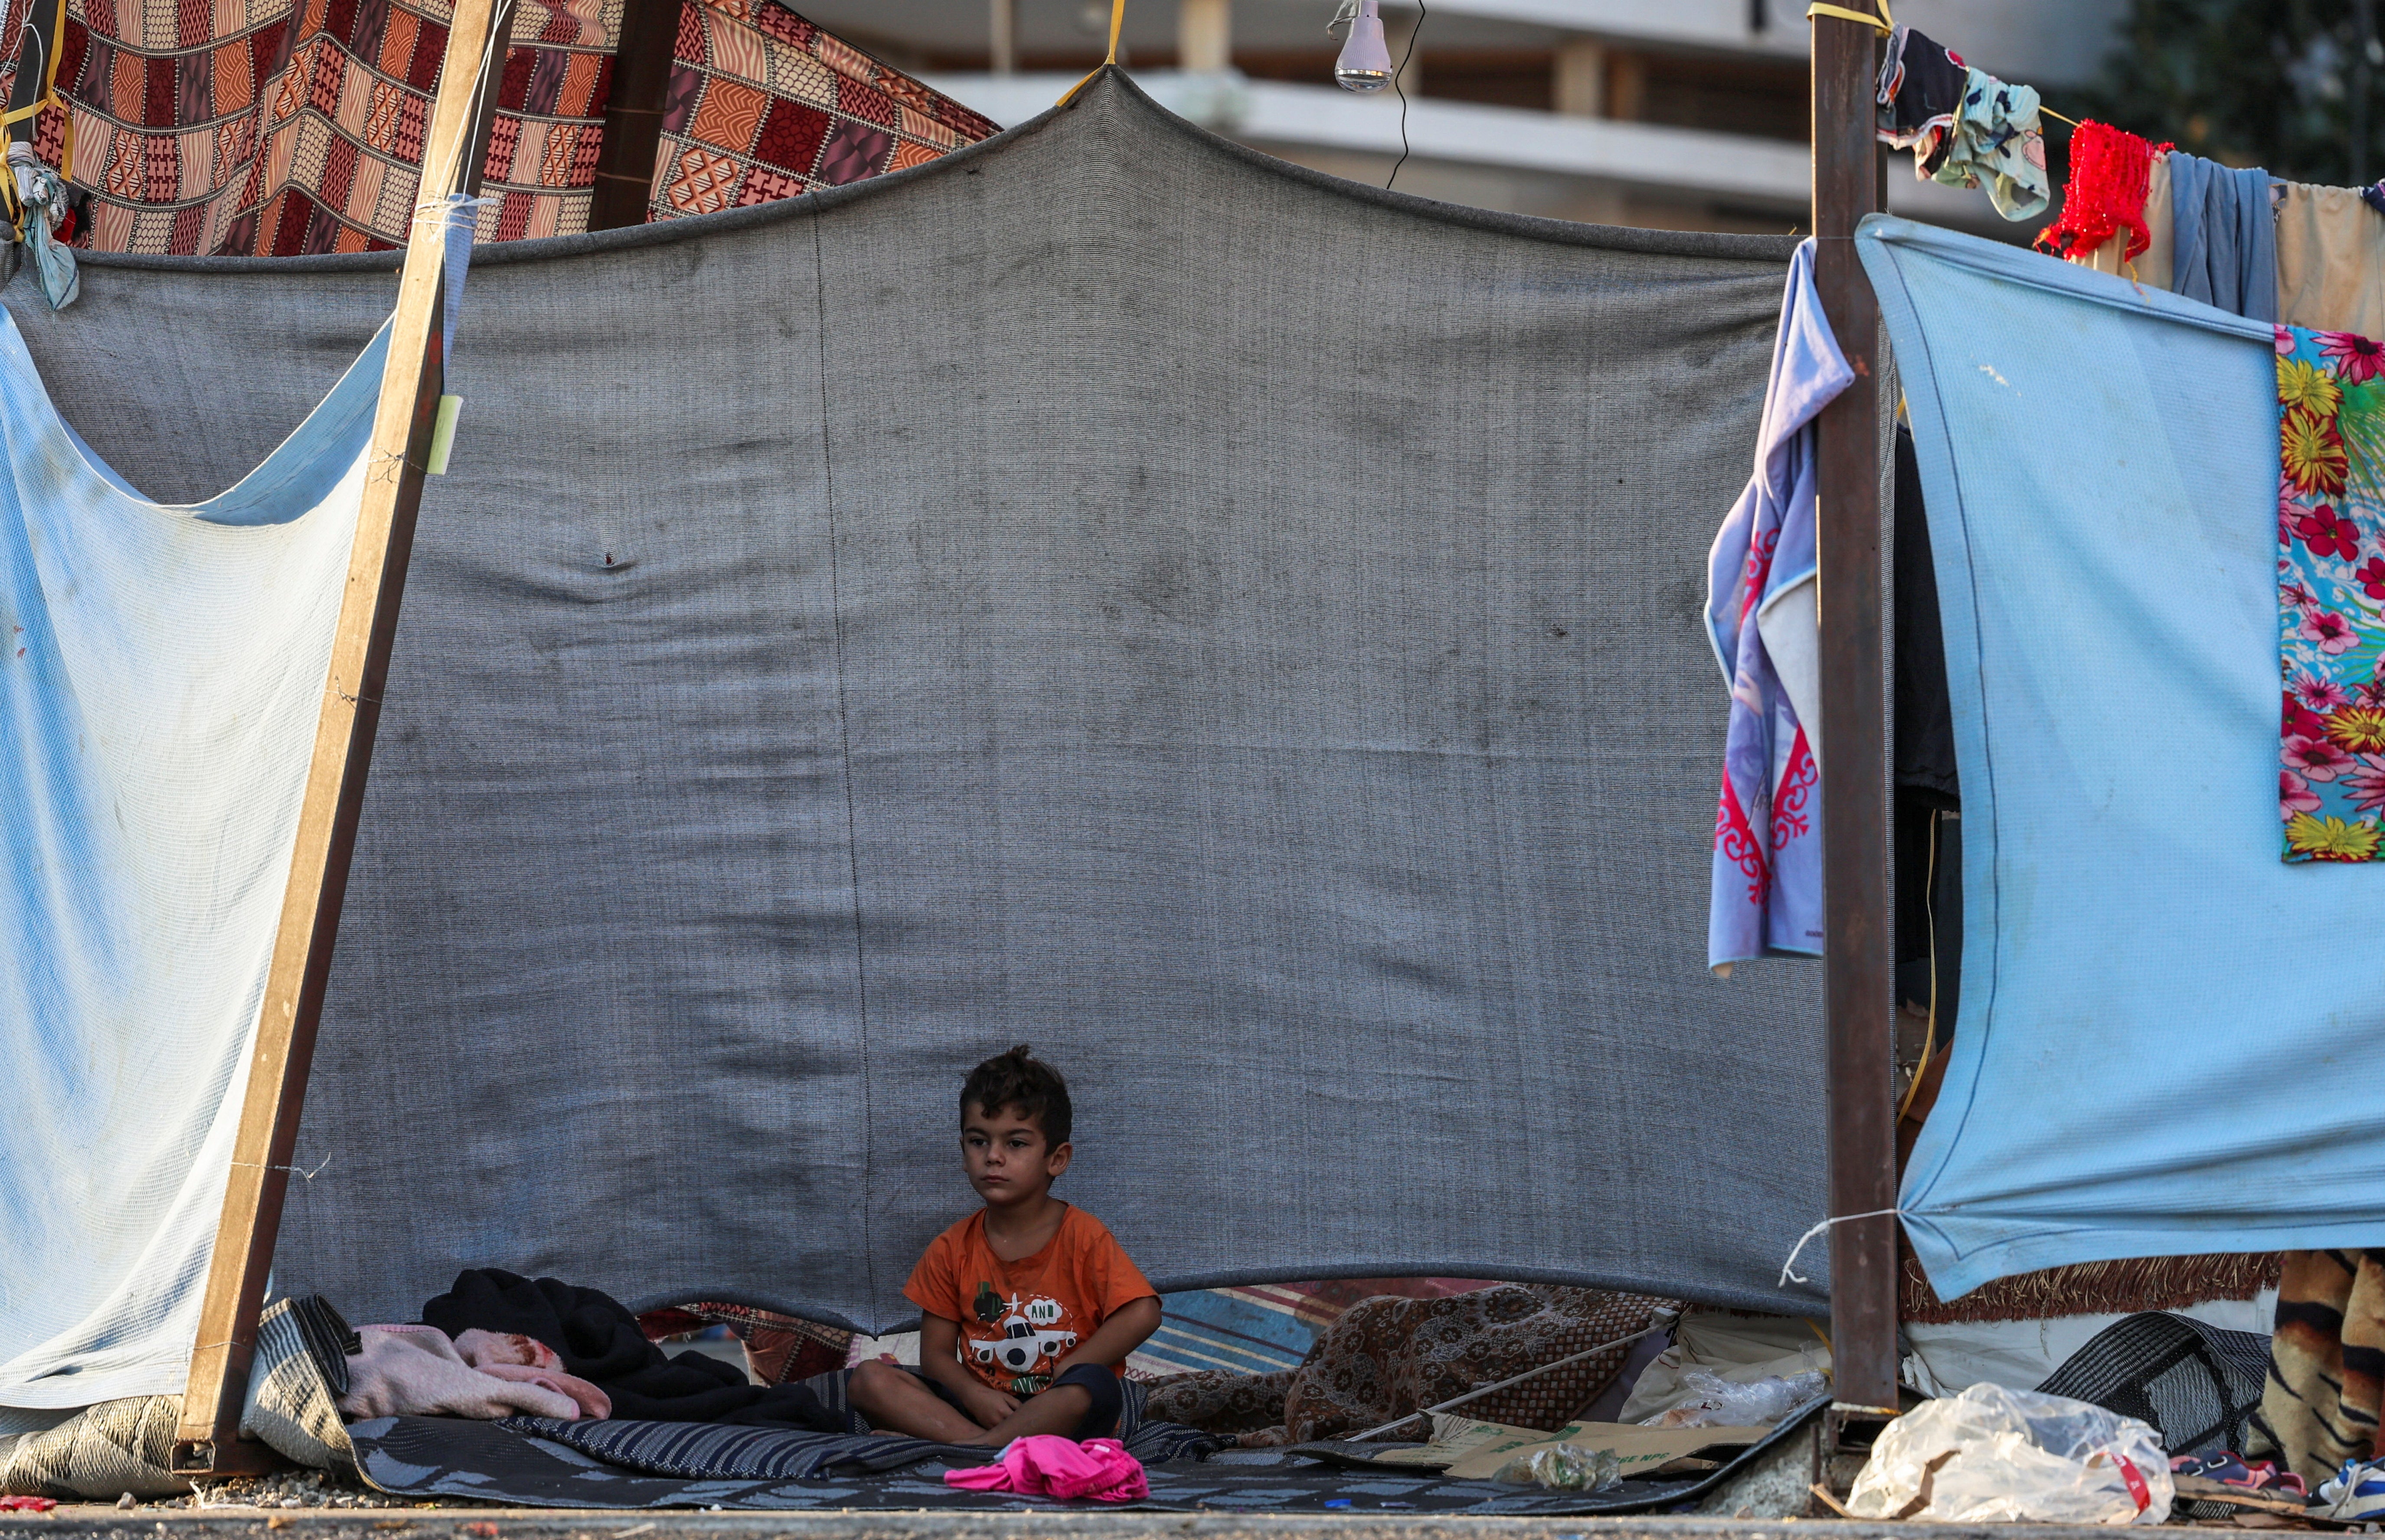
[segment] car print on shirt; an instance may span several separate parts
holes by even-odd
[[[970,1338],[968,1345],[973,1361],[1013,1376],[1013,1394],[1031,1394],[1048,1385],[1051,1361],[1078,1344],[1078,1333],[1055,1328],[1066,1313],[1058,1301],[1045,1298],[1031,1298],[1024,1305],[1013,1295],[997,1320],[988,1322],[1002,1333],[994,1338]]]

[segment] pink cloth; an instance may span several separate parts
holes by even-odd
[[[560,1372],[563,1366],[559,1354],[534,1337],[519,1333],[497,1333],[470,1328],[454,1337],[456,1353],[468,1363],[483,1370],[494,1363]]]
[[[349,1357],[350,1389],[336,1404],[346,1420],[407,1415],[444,1415],[490,1421],[519,1413],[567,1420],[609,1415],[609,1402],[602,1391],[558,1370],[494,1362],[495,1355],[520,1349],[475,1345],[493,1355],[489,1368],[477,1368],[467,1361],[445,1334],[427,1325],[368,1325],[357,1329],[362,1349]],[[467,1333],[468,1336],[489,1337],[493,1334]]]
[[[948,1471],[943,1479],[948,1485],[970,1490],[1016,1492],[1027,1495],[1116,1503],[1147,1498],[1150,1490],[1143,1465],[1115,1439],[1098,1438],[1079,1443],[1057,1435],[1032,1435],[1012,1441],[995,1464]]]
[[[483,1373],[509,1381],[538,1385],[571,1397],[582,1416],[595,1421],[610,1418],[610,1397],[596,1385],[563,1372],[561,1357],[551,1348],[528,1335],[493,1333],[472,1328],[455,1337],[456,1350],[465,1362]]]

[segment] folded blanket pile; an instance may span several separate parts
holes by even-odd
[[[691,1350],[672,1358],[645,1337],[634,1315],[607,1295],[550,1278],[532,1280],[497,1269],[470,1269],[459,1273],[452,1288],[423,1306],[423,1323],[458,1338],[472,1333],[519,1336],[553,1351],[559,1371],[603,1391],[614,1418],[654,1422],[736,1423],[842,1433],[844,1421],[801,1385],[753,1385],[742,1369]]]
[[[405,1415],[443,1415],[489,1420],[521,1414],[572,1420],[610,1416],[610,1399],[597,1387],[563,1371],[556,1354],[531,1339],[469,1330],[455,1340],[434,1326],[386,1323],[357,1328],[357,1349],[348,1355],[348,1388],[336,1404],[346,1420]]]

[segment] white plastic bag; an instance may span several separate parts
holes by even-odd
[[[1752,1427],[1775,1424],[1798,1407],[1822,1394],[1829,1383],[1825,1373],[1816,1371],[1744,1382],[1729,1381],[1705,1371],[1691,1370],[1680,1374],[1680,1387],[1691,1398],[1658,1415],[1642,1420],[1642,1425],[1668,1428],[1692,1427]]]
[[[1508,1484],[1536,1484],[1554,1489],[1601,1492],[1620,1484],[1620,1460],[1612,1452],[1559,1443],[1509,1461],[1495,1473],[1493,1480]]]
[[[2151,1426],[2084,1402],[1982,1383],[1908,1411],[1883,1430],[1846,1503],[1856,1517],[1964,1522],[2014,1521],[2068,1523],[2161,1523],[2169,1516],[2174,1492],[2166,1456]]]

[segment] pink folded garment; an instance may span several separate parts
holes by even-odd
[[[467,1363],[482,1373],[515,1382],[534,1385],[570,1397],[581,1416],[593,1420],[609,1419],[611,1409],[609,1397],[599,1387],[563,1371],[560,1356],[551,1348],[528,1335],[493,1333],[472,1328],[454,1338],[456,1353]]]
[[[547,1345],[526,1334],[492,1332],[469,1328],[453,1338],[456,1351],[466,1363],[484,1370],[493,1363],[558,1371],[564,1367],[560,1356]]]
[[[561,1390],[484,1372],[465,1362],[444,1333],[424,1325],[368,1325],[357,1329],[362,1349],[349,1356],[350,1389],[337,1401],[338,1410],[347,1421],[406,1415],[444,1415],[492,1421],[518,1413],[577,1421],[581,1408],[572,1396]]]
[[[1057,1435],[1032,1435],[1012,1441],[993,1465],[947,1471],[943,1479],[948,1485],[970,1490],[1016,1492],[1026,1495],[1115,1503],[1138,1500],[1150,1496],[1143,1466],[1115,1439],[1098,1438],[1078,1443]]]
[[[542,1387],[569,1397],[576,1407],[580,1417],[591,1420],[605,1420],[610,1417],[611,1406],[608,1395],[594,1385],[557,1370],[538,1369],[516,1364],[492,1363],[474,1366],[479,1373],[512,1382]]]

